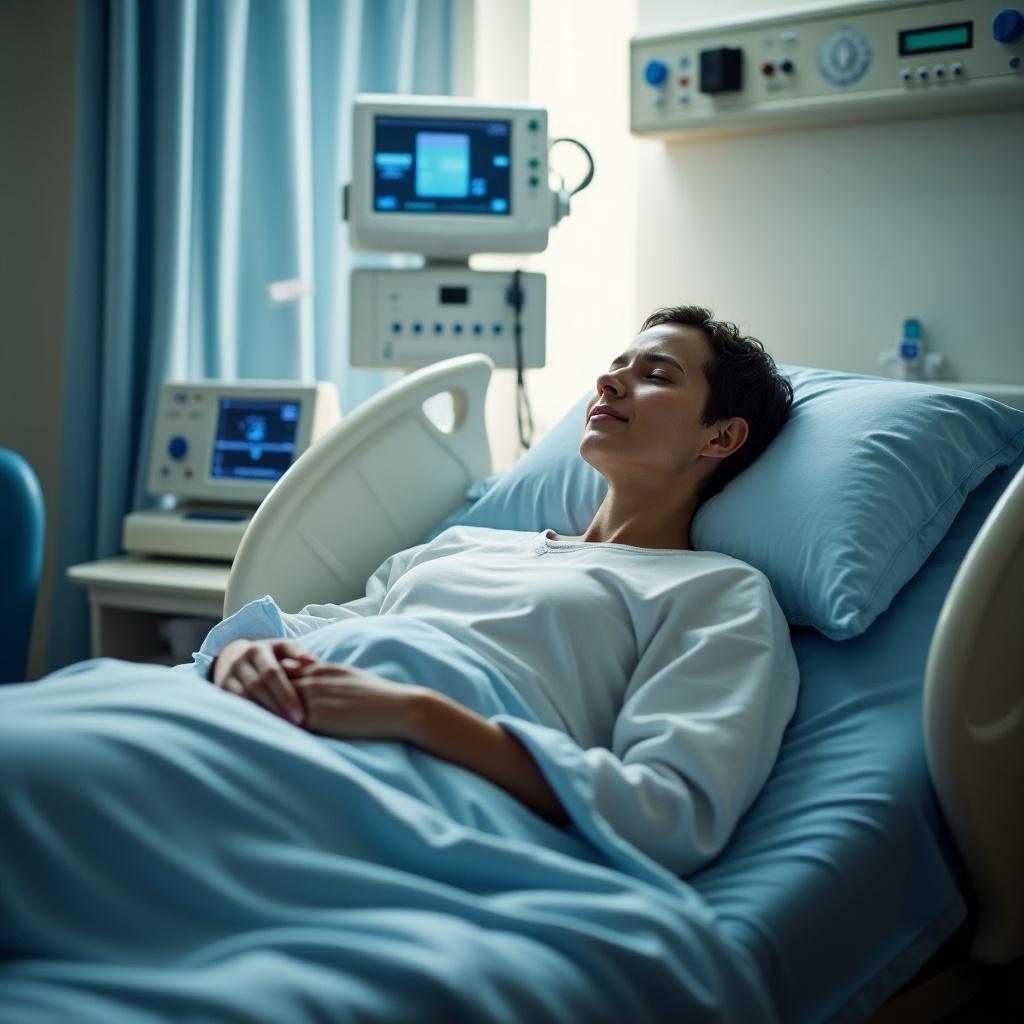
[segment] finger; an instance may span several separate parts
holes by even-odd
[[[261,680],[273,695],[275,700],[289,720],[296,724],[300,723],[305,715],[305,708],[290,680],[277,661],[266,649],[260,648],[254,653],[253,665],[260,675]]]
[[[302,664],[311,664],[320,660],[311,653],[300,648],[290,640],[282,640],[276,642],[273,646],[273,650],[275,655],[279,660],[286,657],[293,659]]]
[[[318,662],[314,660],[305,660],[301,661],[291,658],[283,658],[280,663],[282,668],[291,680],[292,679],[300,676],[310,667]]]
[[[272,692],[263,680],[259,672],[250,661],[246,660],[238,665],[235,672],[235,676],[241,683],[244,689],[244,695],[254,702],[259,704],[279,717],[283,717],[285,712],[283,707],[279,705]]]
[[[351,671],[347,666],[335,663],[327,662],[318,662],[305,668],[303,674],[307,677],[327,677],[342,678],[351,675]]]

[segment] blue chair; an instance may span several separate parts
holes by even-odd
[[[24,458],[12,451],[0,447],[0,683],[25,680],[32,625],[42,564],[45,526],[45,514],[42,492],[36,475]]]

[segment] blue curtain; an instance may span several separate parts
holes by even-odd
[[[346,412],[391,379],[382,373],[348,368],[348,282],[352,259],[340,213],[340,189],[350,170],[351,101],[357,91],[446,94],[452,89],[452,0],[80,0],[74,216],[70,278],[57,573],[48,669],[88,656],[86,593],[65,580],[68,565],[119,554],[122,516],[147,502],[144,490],[151,410],[162,381],[171,377],[325,379],[337,383]]]

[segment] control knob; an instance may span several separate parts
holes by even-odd
[[[1004,8],[995,15],[992,25],[993,38],[997,41],[1003,43],[1011,43],[1017,41],[1024,33],[1024,16],[1019,9],[1012,8]]]

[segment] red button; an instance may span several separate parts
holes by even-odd
[[[688,86],[689,82],[689,78],[684,76],[679,78],[679,86]]]
[[[761,70],[764,75],[769,76],[774,75],[774,66],[771,62],[767,62],[762,65]]]

